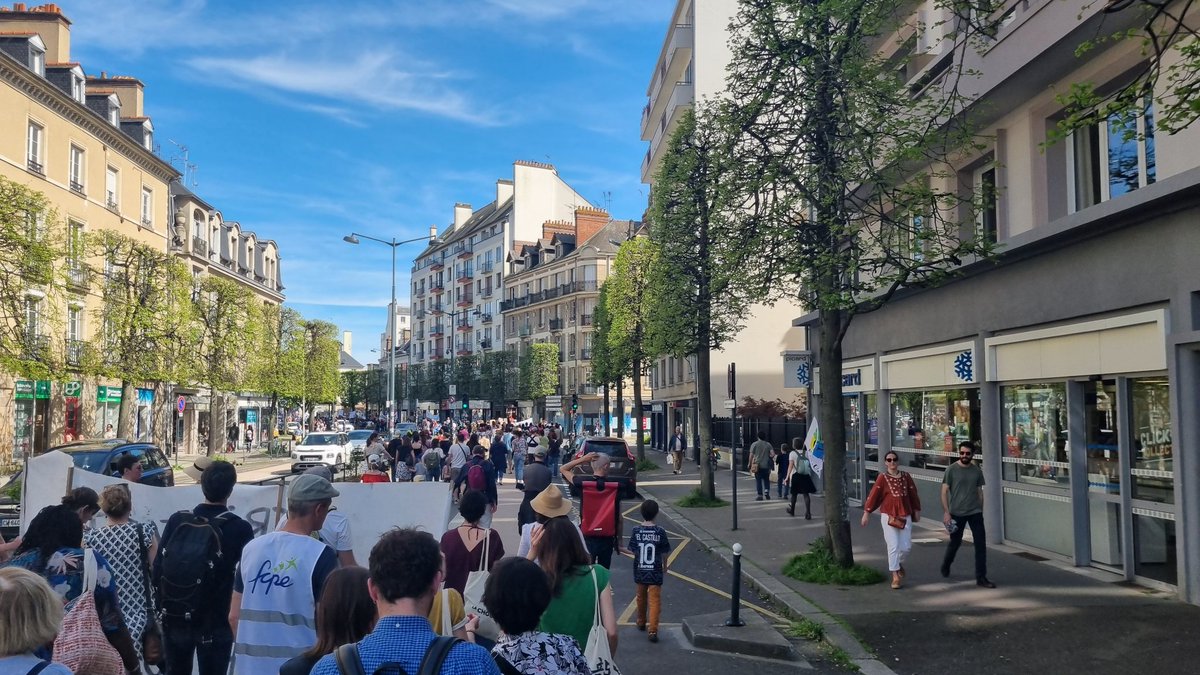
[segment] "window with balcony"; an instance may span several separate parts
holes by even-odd
[[[83,309],[79,306],[69,306],[68,310],[67,323],[67,361],[70,366],[79,366],[82,360],[83,318]]]
[[[973,178],[973,200],[976,211],[976,236],[979,240],[990,243],[996,243],[998,239],[998,222],[996,176],[996,168],[994,164],[990,163],[975,170]]]
[[[141,222],[144,227],[152,228],[153,224],[153,212],[154,206],[153,191],[151,188],[143,186],[141,193]]]
[[[115,168],[110,166],[106,168],[105,192],[106,200],[106,207],[113,209],[118,208],[119,204],[118,198],[119,194],[119,171]]]
[[[1147,100],[1141,108],[1113,114],[1099,122],[1071,133],[1068,155],[1068,175],[1069,202],[1073,213],[1156,182],[1156,159],[1152,102]]]
[[[44,128],[36,122],[31,121],[28,123],[27,136],[27,166],[29,170],[42,175],[46,174],[43,162],[44,138]]]
[[[69,163],[69,173],[70,189],[79,194],[84,194],[85,190],[85,150],[73,144],[70,146]]]

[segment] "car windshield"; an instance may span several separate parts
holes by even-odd
[[[626,444],[622,441],[611,440],[613,441],[591,439],[587,441],[585,449],[588,452],[595,452],[605,454],[614,457],[625,458],[627,455],[627,449]]]
[[[104,450],[102,451],[90,451],[74,452],[70,453],[74,464],[77,467],[91,472],[103,474],[109,472],[106,463],[110,451]]]
[[[300,443],[300,445],[307,446],[330,445],[337,445],[337,434],[315,433],[307,436]]]
[[[365,440],[369,439],[374,432],[367,430],[356,430],[348,433],[348,438],[353,441],[354,440]]]

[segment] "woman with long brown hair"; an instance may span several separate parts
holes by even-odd
[[[341,645],[358,642],[373,630],[377,616],[375,605],[369,594],[367,583],[369,573],[366,568],[355,566],[338,568],[326,578],[320,600],[316,607],[316,623],[317,641],[309,650],[285,663],[280,669],[280,675],[307,675],[322,656],[332,653]]]
[[[591,557],[582,543],[577,527],[568,518],[552,518],[532,534],[532,545],[527,557],[538,561],[548,580],[552,593],[552,598],[539,623],[538,630],[547,633],[558,633],[573,636],[582,648],[586,648],[589,633],[596,619],[595,610],[598,601],[600,609],[600,619],[608,638],[610,652],[615,655],[617,647],[617,626],[608,569],[591,563]]]
[[[919,521],[921,504],[915,483],[911,475],[899,469],[899,455],[890,449],[884,456],[885,471],[879,474],[865,502],[861,525],[866,527],[871,511],[880,510],[881,524],[888,551],[889,570],[892,575],[891,588],[900,589],[905,575],[903,564],[912,547],[912,523]]]

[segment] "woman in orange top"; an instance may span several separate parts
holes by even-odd
[[[900,471],[898,467],[899,458],[897,453],[889,450],[884,457],[886,470],[878,475],[874,485],[865,502],[861,525],[866,527],[871,511],[879,510],[881,514],[881,523],[888,550],[888,562],[892,577],[892,589],[900,589],[905,573],[903,563],[912,547],[912,523],[918,521],[921,504],[914,480],[907,472]]]
[[[360,480],[363,483],[390,482],[390,478],[387,472],[389,462],[377,454],[371,454],[367,459],[368,468],[363,473]]]

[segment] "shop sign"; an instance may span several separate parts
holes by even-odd
[[[35,383],[32,381],[17,380],[15,384],[15,398],[19,400],[28,399],[33,399]]]
[[[102,385],[97,387],[97,403],[119,403],[122,399],[122,389],[118,386],[104,386]]]
[[[808,352],[784,352],[783,357],[784,388],[810,388],[813,383],[812,354]]]
[[[35,382],[35,399],[46,400],[50,398],[51,388],[51,381],[42,381],[40,380]]]
[[[651,411],[655,413],[660,413],[664,412],[664,407],[662,403],[655,403],[651,405]]]
[[[63,383],[63,396],[68,399],[75,398],[79,398],[82,391],[82,381],[74,380],[76,381],[70,381]]]
[[[146,389],[140,388],[136,390],[138,405],[151,405],[154,401],[154,391],[151,389]]]
[[[257,424],[258,420],[257,413],[259,412],[255,409],[247,409],[246,412],[246,424],[251,425]]]

